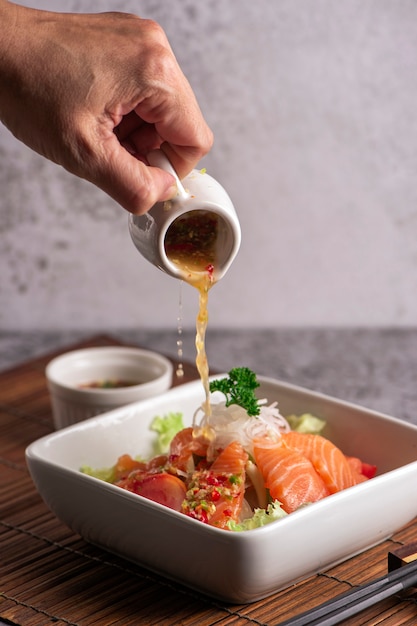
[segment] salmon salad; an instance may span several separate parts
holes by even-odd
[[[163,505],[210,526],[230,531],[246,531],[274,522],[301,508],[372,478],[377,468],[356,457],[348,456],[321,433],[325,425],[324,421],[311,414],[281,416],[277,404],[258,399],[255,392],[259,384],[254,373],[249,368],[233,368],[226,377],[210,381],[211,402],[197,408],[192,426],[184,427],[181,413],[173,413],[155,417],[150,427],[155,433],[157,453],[148,459],[134,458],[127,454],[120,456],[112,467],[104,469],[80,468],[83,472]]]

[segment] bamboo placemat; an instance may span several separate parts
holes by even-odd
[[[217,626],[236,625],[277,626],[281,621],[387,572],[387,551],[417,538],[417,520],[395,534],[391,539],[356,557],[298,583],[262,601],[248,605],[227,605],[207,598],[89,544],[58,521],[44,504],[33,485],[25,464],[24,453],[27,444],[53,431],[50,402],[44,374],[45,365],[53,355],[49,354],[0,374],[0,618],[22,626],[41,626],[52,624],[59,626],[129,626],[146,625]],[[396,626],[417,624],[417,594],[414,590],[407,594],[389,599],[344,622],[345,626]],[[71,348],[119,344],[110,337],[100,336]],[[186,364],[184,382],[197,377],[194,365]]]

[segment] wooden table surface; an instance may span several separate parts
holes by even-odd
[[[22,626],[41,626],[52,624],[57,626],[146,625],[218,626],[235,625],[278,626],[282,621],[337,595],[387,573],[387,551],[417,538],[417,521],[413,522],[379,545],[335,567],[317,574],[261,601],[248,605],[229,605],[213,600],[176,584],[89,544],[55,518],[40,498],[27,471],[24,455],[25,447],[36,439],[53,431],[51,408],[44,373],[45,365],[53,355],[41,357],[0,373],[0,619]],[[345,626],[396,626],[417,624],[417,594],[415,589],[407,593],[387,599],[344,622]],[[118,343],[110,337],[100,336],[73,347],[112,345]],[[185,381],[196,378],[195,366],[186,364]]]

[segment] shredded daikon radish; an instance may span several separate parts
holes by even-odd
[[[276,402],[268,406],[261,404],[266,401],[260,401],[260,412],[258,416],[249,416],[244,408],[236,404],[226,406],[225,401],[211,404],[211,415],[205,414],[201,406],[194,415],[194,427],[198,433],[210,440],[210,447],[213,452],[217,449],[224,448],[234,441],[238,441],[249,454],[253,456],[253,439],[268,437],[274,440],[280,437],[281,433],[290,431],[290,427],[287,421],[279,412]],[[201,419],[198,418],[203,413]]]

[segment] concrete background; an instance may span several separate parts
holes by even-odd
[[[215,146],[202,165],[227,188],[239,213],[243,234],[242,250],[228,274],[210,293],[210,327],[217,328],[329,326],[414,326],[417,318],[417,183],[417,3],[413,0],[205,0],[199,3],[194,0],[35,0],[21,4],[59,11],[128,11],[160,21],[215,133]],[[150,266],[134,249],[127,231],[127,214],[101,192],[30,151],[0,125],[0,330],[176,328],[179,311],[179,283]],[[197,305],[197,292],[185,285],[182,290],[183,327],[193,327]]]

